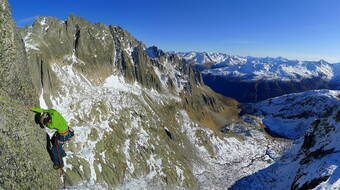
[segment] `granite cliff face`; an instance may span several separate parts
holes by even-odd
[[[45,150],[45,134],[36,127],[32,119],[33,115],[26,110],[26,106],[38,105],[37,94],[33,86],[30,73],[31,69],[27,61],[24,44],[18,31],[12,19],[10,7],[7,0],[1,0],[0,3],[0,94],[0,183],[0,189],[43,189],[56,188],[60,186],[59,180],[49,180],[52,179],[58,179],[58,175],[52,170],[48,154]]]
[[[154,72],[150,68],[150,60],[146,58],[143,49],[143,44],[132,37],[130,34],[119,27],[111,26],[107,26],[98,23],[94,25],[83,19],[71,14],[67,21],[61,21],[51,17],[38,17],[31,27],[24,28],[21,32],[24,38],[28,52],[29,62],[36,65],[35,71],[41,71],[33,74],[36,87],[41,89],[43,83],[46,94],[53,93],[53,88],[58,86],[58,81],[53,81],[54,77],[50,69],[50,63],[62,62],[65,64],[71,64],[78,61],[81,63],[73,65],[92,80],[97,83],[103,82],[108,76],[112,74],[113,65],[115,66],[116,72],[120,72],[130,83],[136,81],[147,87],[153,87],[160,90],[160,83]],[[133,59],[130,59],[129,54],[133,55]],[[130,51],[121,51],[125,49]]]

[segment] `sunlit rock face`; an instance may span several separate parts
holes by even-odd
[[[52,179],[58,179],[58,174],[53,171],[51,162],[45,148],[45,133],[35,126],[32,118],[34,116],[24,107],[36,104],[38,99],[33,86],[30,74],[30,67],[27,61],[24,45],[13,21],[11,14],[11,10],[7,0],[1,0],[0,3],[0,171],[0,189],[55,189],[61,185],[59,180],[49,180]]]

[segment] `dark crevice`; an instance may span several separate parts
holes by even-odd
[[[74,49],[76,50],[77,49],[79,45],[80,33],[80,28],[77,24],[76,26],[76,30],[75,39],[75,44]]]
[[[49,90],[53,90],[52,89],[52,80],[51,75],[49,70],[47,70],[48,78],[49,86]],[[50,92],[51,92],[52,91],[50,91]]]
[[[172,137],[172,134],[169,130],[165,129],[164,129],[167,135],[170,139],[174,139]]]
[[[41,78],[40,76],[42,88],[44,87],[43,76],[44,76],[43,73],[44,75],[43,68],[43,60],[41,60],[40,63],[40,74]]]
[[[68,21],[66,19],[65,23],[66,31],[68,31]]]

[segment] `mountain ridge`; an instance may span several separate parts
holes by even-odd
[[[251,57],[233,56],[221,53],[189,52],[190,53],[178,53],[179,56],[194,64],[196,69],[198,69],[202,74],[204,82],[215,91],[229,97],[234,98],[241,102],[255,102],[286,94],[318,89],[331,89],[335,90],[340,88],[340,63],[331,64],[323,60],[317,61],[305,61],[291,60],[279,57],[280,58],[257,58]],[[231,91],[228,89],[239,89]]]
[[[187,53],[180,52],[176,54],[189,61],[199,65],[214,64],[204,74],[227,75],[233,76],[233,72],[239,71],[238,76],[243,80],[260,80],[258,79],[267,80],[299,80],[299,78],[311,78],[320,76],[324,76],[326,80],[334,80],[340,78],[339,74],[334,71],[339,67],[340,63],[329,63],[323,60],[315,61],[307,61],[291,60],[280,57],[275,58],[269,57],[236,56],[232,56],[227,54],[221,53],[192,52]],[[249,64],[256,65],[250,68]],[[272,73],[278,73],[276,77]],[[269,73],[262,72],[264,71]],[[231,67],[236,66],[238,67]],[[316,73],[313,72],[320,72]]]

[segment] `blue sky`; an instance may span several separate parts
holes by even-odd
[[[95,0],[63,0],[53,1],[33,0],[27,1],[9,0],[12,7],[13,16],[18,26],[30,25],[35,16],[52,16],[65,20],[69,14],[73,13],[94,23],[99,22],[107,24],[121,26],[148,46],[155,45],[166,51],[197,51],[222,52],[234,55],[267,56],[275,57],[280,56],[293,59],[312,60],[324,59],[331,62],[340,62],[340,0],[334,0]]]

